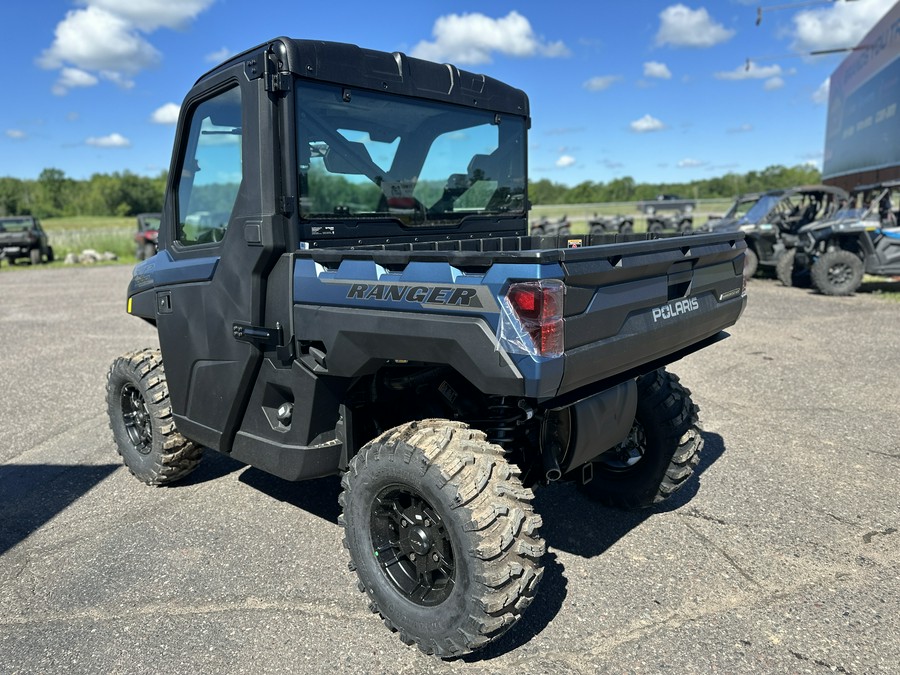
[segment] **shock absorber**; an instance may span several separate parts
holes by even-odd
[[[516,446],[520,441],[523,435],[525,422],[530,419],[534,413],[532,409],[528,407],[524,400],[507,397],[492,397],[488,403],[487,409],[490,416],[480,425],[487,435],[489,441],[500,445],[509,450]]]

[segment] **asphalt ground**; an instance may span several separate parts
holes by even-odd
[[[0,278],[0,673],[318,673],[322,672],[661,673],[900,673],[900,446],[898,397],[900,306],[870,293],[833,299],[759,279],[751,282],[749,307],[729,339],[672,366],[700,407],[706,448],[696,477],[663,508],[624,513],[591,504],[566,484],[538,490],[536,501],[548,546],[543,583],[523,620],[495,644],[465,659],[443,662],[404,645],[369,612],[341,547],[336,477],[294,485],[210,452],[196,472],[178,487],[151,488],[138,483],[120,464],[107,427],[104,392],[107,367],[119,353],[157,343],[154,330],[124,312],[128,267],[26,270]]]

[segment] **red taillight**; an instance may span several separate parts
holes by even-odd
[[[520,282],[511,285],[506,296],[522,327],[530,336],[538,355],[545,357],[560,356],[563,352],[563,323],[562,319],[564,286],[559,280],[547,280],[538,282]]]

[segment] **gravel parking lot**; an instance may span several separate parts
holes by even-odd
[[[153,489],[136,482],[119,463],[106,423],[104,392],[107,366],[120,353],[157,342],[153,329],[125,314],[126,266],[83,269],[25,270],[0,277],[0,673],[289,672],[697,673],[726,672],[897,673],[900,668],[900,447],[898,398],[900,306],[869,293],[834,299],[756,279],[750,285],[750,304],[730,339],[672,366],[700,405],[706,447],[697,477],[666,507],[632,513],[607,509],[585,501],[571,486],[558,485],[537,492],[548,548],[544,581],[524,620],[493,646],[463,659],[444,663],[405,646],[371,614],[349,571],[337,519],[337,478],[290,484],[214,453],[179,487]]]

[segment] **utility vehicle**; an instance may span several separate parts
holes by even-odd
[[[664,366],[722,339],[746,306],[741,234],[659,237],[647,235],[527,236],[526,154],[530,104],[524,92],[487,77],[405,56],[334,43],[278,38],[234,57],[200,78],[181,106],[156,255],[134,267],[126,309],[157,327],[161,350],[139,349],[115,360],[108,375],[107,405],[117,449],[136,478],[155,486],[187,476],[207,447],[291,481],[342,474],[341,519],[351,567],[372,608],[406,642],[443,658],[463,654],[496,639],[520,617],[537,590],[545,547],[531,488],[557,480],[573,480],[590,496],[615,506],[645,506],[661,501],[685,483],[697,462],[702,440],[690,392]]]
[[[858,289],[865,273],[883,276],[900,275],[900,230],[897,226],[897,214],[894,210],[892,198],[900,189],[900,180],[856,187],[847,208],[839,210],[830,218],[809,224],[799,230],[788,272],[787,261],[779,276],[786,285],[791,285],[790,280],[807,273],[815,289],[826,295],[851,295]]]
[[[761,267],[774,271],[781,255],[794,245],[799,229],[805,225],[828,216],[839,208],[840,204],[847,201],[848,194],[840,188],[824,185],[808,185],[785,189],[771,190],[761,195],[743,216],[705,224],[702,230],[716,232],[745,232],[747,239],[744,276],[751,279]]]
[[[690,213],[681,213],[648,215],[646,219],[646,227],[648,232],[655,233],[661,233],[667,230],[673,230],[683,233],[689,232],[693,226],[693,215]]]
[[[674,211],[678,214],[691,214],[696,206],[696,200],[684,199],[677,195],[669,194],[658,194],[654,200],[645,200],[637,203],[637,209],[646,215],[651,216],[662,211]]]
[[[136,257],[139,261],[151,257],[156,254],[158,234],[161,217],[161,213],[141,213],[136,216],[137,230],[134,237],[136,248]]]
[[[632,217],[619,214],[613,215],[599,215],[595,213],[588,221],[589,234],[594,235],[600,235],[608,233],[614,233],[629,234],[634,231],[634,220]]]
[[[40,264],[45,261],[49,263],[54,261],[54,253],[47,236],[38,219],[31,216],[11,216],[0,218],[0,260],[5,258],[13,265],[19,258],[25,258],[33,265]]]
[[[532,222],[530,233],[533,235],[555,235],[568,236],[571,232],[571,224],[566,214],[554,221],[545,216],[543,216],[536,221]]]

